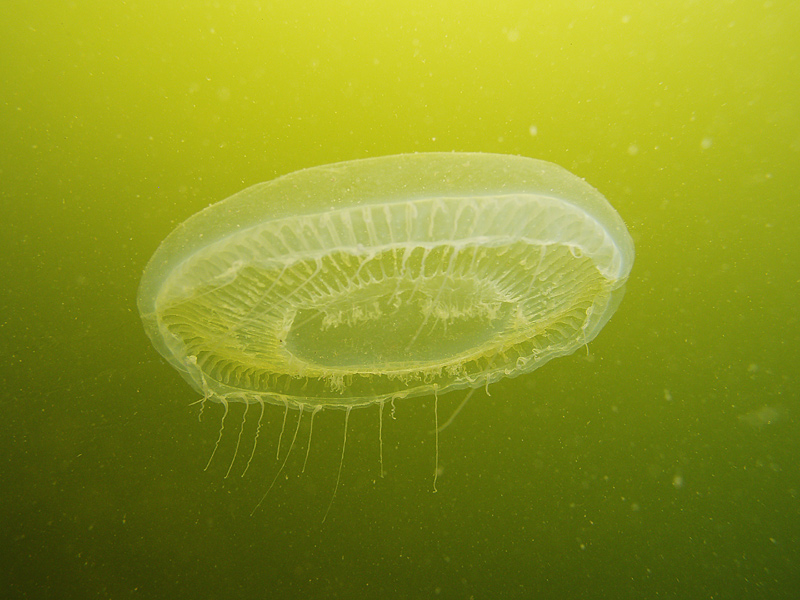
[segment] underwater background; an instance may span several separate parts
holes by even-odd
[[[800,2],[784,1],[543,2],[427,1],[47,2],[0,5],[0,410],[0,597],[11,598],[800,598],[800,86]],[[150,346],[134,303],[144,265],[166,235],[191,214],[246,187],[301,168],[366,157],[421,151],[472,151],[517,154],[556,162],[596,186],[624,218],[636,243],[636,259],[620,309],[590,346],[526,375],[479,390],[439,438],[438,492],[434,493],[433,397],[399,401],[384,411],[382,478],[377,406],[352,411],[338,492],[324,523],[341,460],[344,411],[328,410],[317,415],[307,466],[308,422],[301,423],[296,445],[274,488],[251,517],[290,447],[281,407],[268,407],[261,428],[234,405],[220,437],[222,407],[208,403],[198,423],[198,397]],[[447,418],[464,397],[455,393],[439,398],[440,420]],[[255,458],[241,477],[257,434]]]

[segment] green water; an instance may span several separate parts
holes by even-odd
[[[428,2],[4,3],[0,10],[0,241],[3,283],[0,293],[0,551],[3,598],[794,598],[800,588],[800,374],[798,370],[800,271],[800,85],[798,81],[800,5],[790,2]],[[395,153],[456,150],[518,154],[554,162],[583,177],[605,195],[626,221],[636,244],[636,261],[619,311],[587,349],[476,394],[439,438],[437,493],[432,492],[435,449],[433,397],[387,404],[380,428],[378,407],[352,411],[337,495],[322,525],[339,472],[345,412],[323,411],[317,415],[304,471],[310,420],[301,421],[294,447],[275,486],[252,517],[251,512],[277,473],[296,430],[296,415],[274,407],[266,409],[253,453],[260,413],[233,406],[220,437],[221,407],[208,405],[198,423],[197,396],[148,344],[135,306],[136,289],[144,266],[162,239],[187,216],[249,185],[313,165]],[[458,392],[438,399],[442,423],[463,400]]]

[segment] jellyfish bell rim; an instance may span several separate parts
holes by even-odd
[[[615,285],[601,315],[597,315],[583,332],[585,341],[591,341],[618,306],[634,257],[633,244],[622,219],[602,195],[583,180],[555,164],[519,156],[473,153],[420,153],[355,160],[301,170],[245,189],[197,213],[176,227],[161,244],[146,267],[139,289],[138,305],[147,333],[157,350],[179,371],[186,381],[201,393],[221,396],[231,400],[301,403],[295,397],[283,396],[273,391],[246,391],[210,378],[181,347],[181,341],[165,335],[158,321],[158,297],[174,272],[205,250],[270,223],[291,219],[339,213],[355,208],[387,206],[432,198],[465,199],[521,195],[549,199],[567,209],[574,209],[586,215],[604,230],[613,243],[619,256],[612,275]],[[515,376],[525,371],[490,372],[483,380],[462,380],[442,390],[487,384],[506,376]],[[382,395],[383,399],[420,395],[438,390],[436,385],[397,390]],[[369,404],[379,400],[355,398],[323,401],[316,397],[321,404],[343,408]],[[560,348],[549,353],[528,370],[537,368],[552,358],[573,352],[574,348]]]

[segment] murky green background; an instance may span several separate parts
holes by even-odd
[[[698,2],[479,1],[241,2],[4,2],[0,8],[0,409],[0,587],[8,598],[795,598],[800,588],[800,322],[800,186],[800,4],[789,0]],[[255,418],[245,422],[239,454],[227,479],[242,414],[232,410],[215,458],[204,472],[218,435],[222,410],[209,405],[198,424],[196,396],[149,346],[135,309],[136,287],[147,259],[172,228],[194,212],[251,184],[307,166],[400,152],[453,150],[510,153],[551,160],[580,175],[603,192],[626,220],[637,245],[636,263],[620,310],[589,349],[477,394],[440,438],[438,493],[433,493],[433,399],[398,401],[394,416],[384,414],[384,478],[380,478],[377,408],[352,412],[339,492],[323,525],[339,464],[345,413],[331,410],[317,416],[307,469],[301,474],[308,430],[304,421],[285,471],[257,513],[249,515],[278,469],[275,453],[283,412],[268,410],[248,473],[240,478],[255,435]],[[458,394],[439,399],[442,419],[462,400]]]

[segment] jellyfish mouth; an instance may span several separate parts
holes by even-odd
[[[377,372],[383,373],[423,369],[462,361],[465,356],[483,353],[500,340],[513,322],[514,304],[492,285],[476,280],[463,279],[442,274],[416,282],[384,280],[367,285],[319,306],[298,308],[286,335],[285,350],[296,360],[307,365],[351,372]]]

